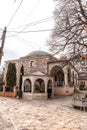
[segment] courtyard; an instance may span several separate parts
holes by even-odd
[[[36,100],[26,101],[23,99],[18,99],[10,98],[0,97],[0,130],[87,130],[87,112],[86,112],[76,109],[73,108],[71,103],[72,101],[72,96],[67,96],[69,97],[61,97],[53,99],[45,100]]]

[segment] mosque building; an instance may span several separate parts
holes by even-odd
[[[24,69],[24,75],[22,75],[22,84],[21,89],[23,92],[23,98],[28,99],[45,99],[49,98],[49,94],[50,92],[50,97],[63,96],[71,95],[74,91],[74,87],[78,84],[78,72],[74,65],[67,59],[61,59],[59,60],[52,55],[47,52],[43,51],[34,51],[25,56],[20,58],[20,59],[6,61],[5,64],[4,79],[5,85],[6,83],[6,75],[9,63],[15,63],[16,69],[17,81],[16,85],[19,87],[20,72],[22,65]]]

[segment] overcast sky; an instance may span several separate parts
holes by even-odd
[[[15,0],[1,0],[0,3],[0,28],[3,29],[4,29],[5,25],[7,28],[7,32],[4,49],[4,55],[2,59],[2,63],[3,65],[5,60],[6,61],[12,59],[16,59],[20,57],[24,56],[31,52],[31,51],[40,50],[48,51],[47,42],[47,41],[49,38],[51,31],[40,31],[43,30],[48,30],[53,28],[54,27],[54,23],[53,12],[55,8],[55,4],[53,1],[53,0]],[[21,32],[26,32],[24,33],[19,33]],[[20,2],[21,4],[20,8],[19,5],[20,5]],[[17,10],[18,7],[19,7],[19,9]],[[2,33],[1,29],[0,32]],[[17,11],[16,13],[16,9]],[[21,2],[22,1],[22,4]]]

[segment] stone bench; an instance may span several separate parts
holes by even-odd
[[[87,98],[86,98],[84,93],[76,93],[73,95],[73,99],[72,104],[74,107],[79,107],[79,108],[84,110],[85,111],[87,107]]]

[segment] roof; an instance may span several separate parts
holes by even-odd
[[[50,61],[48,61],[48,64],[52,64],[59,63],[63,68],[68,64],[69,64],[74,68],[77,73],[78,71],[74,65],[69,61],[71,60],[66,59],[62,59],[62,60]]]
[[[51,57],[51,54],[47,52],[43,51],[34,51],[30,53],[26,56],[45,56],[50,55]]]
[[[30,74],[32,75],[45,75],[47,74],[40,72],[42,71],[35,71]]]

